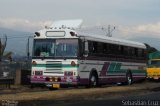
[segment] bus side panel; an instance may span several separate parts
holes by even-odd
[[[146,77],[146,71],[144,70],[145,64],[143,63],[120,62],[106,61],[107,62],[102,61],[90,60],[82,60],[80,63],[79,69],[78,73],[79,71],[80,80],[80,84],[89,84],[89,76],[92,69],[96,69],[96,70],[98,73],[98,80],[100,84],[116,83],[120,82],[124,82],[126,81],[126,77],[127,71],[131,70],[132,76],[133,81],[136,81],[147,78]]]
[[[124,69],[127,74],[127,71],[130,71],[131,73],[133,82],[135,82],[139,80],[145,79],[146,77],[146,69],[145,71],[146,64],[142,63],[124,63],[122,67],[122,69]]]

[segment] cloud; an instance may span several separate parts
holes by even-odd
[[[159,37],[160,33],[160,22],[156,22],[158,23],[146,24],[145,24],[134,26],[128,26],[116,25],[115,23],[116,29],[113,33],[113,36],[118,37],[122,37],[120,38],[125,37],[127,39],[133,38],[136,37],[140,37],[150,35],[152,37]],[[42,21],[36,21],[25,19],[12,18],[4,19],[0,18],[0,27],[12,29],[16,30],[32,32],[39,30],[45,27],[46,26],[50,26],[53,22],[55,20],[51,21],[50,20]],[[97,26],[96,24],[95,22],[95,26]],[[86,23],[82,24],[85,25],[85,24]],[[94,26],[93,23],[92,25]],[[99,24],[98,26],[100,26]]]
[[[123,37],[131,38],[134,37],[138,37],[148,35],[150,35],[150,37],[160,37],[160,22],[158,22],[154,24],[148,24],[133,26],[118,26],[118,32],[122,34]]]
[[[33,21],[25,19],[15,19],[17,18],[2,19],[0,17],[0,27],[12,29],[24,31],[29,31],[30,32],[39,30],[45,27],[46,26],[53,24],[52,23],[52,21]]]
[[[157,22],[159,23],[153,24],[141,25],[137,27],[137,29],[139,32],[152,33],[156,35],[160,35],[160,22]]]

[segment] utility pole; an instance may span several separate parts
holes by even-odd
[[[114,25],[112,29],[111,30],[111,25],[108,25],[108,29],[102,27],[102,31],[103,29],[106,33],[106,36],[111,37],[112,37],[112,32],[115,30],[115,26]]]
[[[30,46],[30,42],[29,42],[31,37],[32,38],[34,37],[32,36],[28,36],[27,49],[27,56],[29,60],[30,54],[30,49],[29,51]]]
[[[111,29],[109,24],[108,27],[108,35],[107,33],[108,37],[109,37],[113,36],[111,34]]]

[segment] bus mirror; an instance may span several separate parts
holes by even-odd
[[[90,51],[85,51],[84,53],[84,57],[87,57],[89,52]]]
[[[89,42],[85,41],[85,48],[84,53],[84,57],[87,57],[89,52],[88,47],[88,43]]]

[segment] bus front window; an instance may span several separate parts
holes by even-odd
[[[77,57],[78,51],[78,40],[76,39],[55,39],[57,40],[53,39],[55,40],[51,39],[36,39],[34,42],[34,48],[33,52],[34,50],[33,55],[35,57]]]

